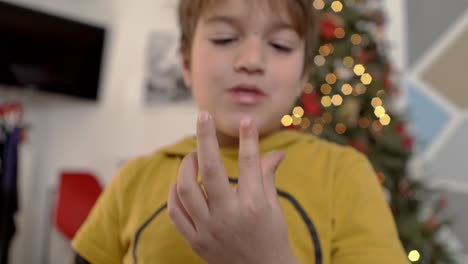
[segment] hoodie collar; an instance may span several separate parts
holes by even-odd
[[[310,139],[310,135],[305,134],[297,131],[289,130],[284,130],[265,137],[261,139],[260,144],[260,151],[262,155],[271,151],[284,149],[302,139],[306,138]],[[189,136],[174,144],[162,149],[163,153],[173,156],[184,156],[195,150],[197,146],[196,136]],[[231,148],[221,148],[220,150],[222,155],[228,157],[232,158],[237,159],[238,155],[238,147],[233,147]]]

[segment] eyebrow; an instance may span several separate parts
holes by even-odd
[[[239,28],[241,27],[241,20],[231,16],[218,15],[215,15],[208,17],[205,21],[206,24],[225,23],[233,26]],[[289,30],[296,31],[296,28],[291,24],[283,21],[279,21],[274,23],[274,24],[270,26],[270,31],[277,30],[287,29]]]

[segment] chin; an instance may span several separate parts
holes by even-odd
[[[239,127],[240,129],[240,120],[233,121],[233,120],[224,119],[221,121],[216,121],[216,127],[217,131],[223,134],[223,135],[235,138],[239,138],[240,134]]]
[[[216,120],[216,126],[218,131],[223,134],[227,136],[235,138],[239,138],[240,134],[240,123],[242,118],[235,118],[227,119],[229,118],[225,118],[221,120]],[[272,127],[267,125],[266,122],[263,122],[254,117],[254,121],[257,127],[258,132],[260,136],[268,135],[280,129],[280,127],[276,128],[277,127]]]

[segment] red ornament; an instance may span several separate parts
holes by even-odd
[[[363,142],[359,140],[355,140],[352,139],[348,140],[347,144],[353,147],[357,150],[365,154],[369,153],[368,152],[368,146]]]
[[[375,50],[371,50],[369,51],[362,48],[360,48],[357,52],[356,56],[356,61],[358,64],[362,64],[364,65],[369,64],[373,62],[377,59],[377,54]]]
[[[393,87],[391,81],[390,83],[389,74],[387,73],[385,73],[383,79],[383,86],[386,92],[387,91],[393,92]]]
[[[336,39],[335,32],[337,28],[341,27],[341,23],[339,22],[339,18],[335,15],[331,14],[327,14],[322,17],[320,24],[320,37],[325,40],[328,41],[332,41]]]
[[[362,64],[364,65],[368,63],[369,59],[369,54],[363,49],[359,49],[356,55],[356,60],[358,64]]]
[[[289,125],[291,126],[287,126],[286,129],[291,130],[299,130],[300,127],[295,125]]]
[[[404,181],[400,181],[399,186],[398,184],[399,193],[405,198],[409,198],[411,195],[411,189],[410,191],[408,182]]]
[[[402,136],[405,132],[405,129],[403,123],[398,123],[395,127],[395,131],[398,135]]]
[[[403,145],[406,150],[412,150],[414,146],[414,140],[411,136],[407,134],[405,127],[403,123],[397,123],[395,127],[395,132],[400,136]]]
[[[413,149],[414,141],[412,137],[408,135],[405,135],[403,138],[403,144],[406,150],[411,150]]]
[[[436,229],[438,226],[439,225],[437,220],[435,216],[433,215],[427,219],[424,224],[424,227],[427,229],[432,231]]]
[[[320,116],[322,112],[322,108],[319,102],[320,98],[320,96],[317,92],[313,92],[309,94],[304,93],[301,97],[301,101],[303,109],[305,114],[315,117],[319,117]]]

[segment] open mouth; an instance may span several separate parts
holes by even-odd
[[[256,86],[246,85],[239,85],[229,89],[229,95],[230,93],[232,99],[237,103],[242,104],[256,104],[260,102],[266,95],[261,89]]]

